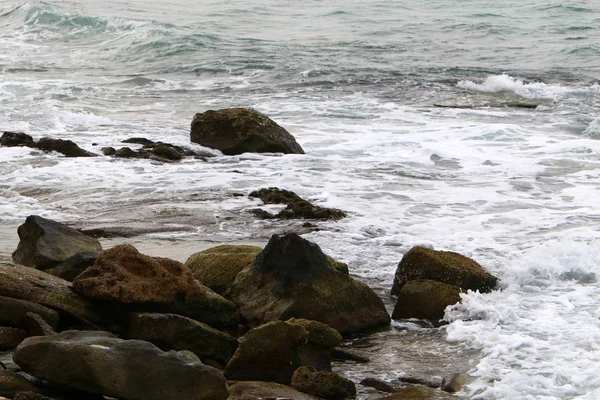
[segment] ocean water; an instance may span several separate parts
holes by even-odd
[[[502,279],[502,289],[490,294],[469,293],[446,313],[447,327],[423,330],[416,322],[397,321],[383,336],[391,345],[376,352],[385,363],[380,370],[350,366],[341,372],[357,380],[371,375],[388,379],[416,370],[400,354],[426,354],[469,360],[454,367],[470,376],[469,383],[458,395],[465,399],[600,399],[600,378],[596,372],[600,357],[600,191],[600,3],[591,0],[504,2],[443,0],[415,2],[396,0],[271,1],[105,0],[0,1],[0,131],[23,131],[38,139],[45,136],[72,140],[93,153],[133,136],[203,149],[189,142],[189,126],[195,112],[237,106],[252,107],[270,116],[294,135],[306,151],[305,155],[248,154],[226,157],[211,149],[215,157],[167,164],[146,160],[122,160],[103,157],[71,159],[26,148],[0,148],[0,253],[8,254],[17,245],[16,228],[28,215],[37,214],[83,227],[131,227],[154,231],[134,238],[105,240],[104,247],[127,240],[152,253],[184,260],[192,253],[214,243],[266,243],[270,234],[298,228],[295,224],[255,220],[247,211],[259,205],[245,195],[266,185],[283,187],[324,206],[345,209],[350,217],[336,222],[318,223],[319,230],[304,235],[384,292],[390,288],[396,266],[404,253],[416,244],[469,255]],[[409,350],[401,345],[410,336]]]

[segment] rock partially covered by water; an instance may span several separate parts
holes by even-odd
[[[214,368],[204,365],[188,355],[174,352],[164,352],[152,344],[144,341],[119,339],[107,332],[73,331],[66,331],[53,336],[28,337],[14,352],[14,361],[26,372],[38,378],[57,384],[121,399],[168,400],[224,400],[228,398],[229,393],[226,381],[222,373]]]
[[[0,140],[0,145],[8,147],[22,147],[20,146],[35,147],[35,142],[31,136],[21,132],[4,132]]]
[[[343,333],[356,332],[389,324],[390,319],[382,301],[368,286],[335,269],[317,244],[309,242],[296,234],[292,233],[281,236],[273,235],[266,247],[257,257],[254,263],[239,273],[228,295],[238,306],[242,315],[252,327],[268,321],[283,320],[293,317],[320,321]]]
[[[442,319],[444,316],[444,310],[448,306],[459,302],[461,289],[457,286],[435,281],[427,280],[414,280],[406,283],[400,291],[392,316],[393,319],[405,319],[412,318],[427,319],[435,321]]]
[[[347,216],[342,210],[317,206],[300,197],[295,192],[280,189],[275,187],[265,188],[250,193],[249,196],[260,198],[266,204],[284,204],[288,206],[275,215],[263,210],[259,209],[252,210],[251,212],[261,218],[266,219],[276,218],[281,219],[309,219],[332,220],[338,220]]]
[[[98,240],[85,235],[70,227],[55,221],[38,216],[33,215],[28,217],[24,223],[17,230],[20,240],[16,250],[12,255],[14,262],[39,269],[45,269],[52,268],[65,261],[77,253],[102,251],[101,245]]]
[[[40,149],[48,152],[53,151],[58,152],[68,157],[93,157],[97,155],[87,151],[80,148],[77,144],[70,140],[56,139],[45,137],[37,141],[36,147]]]
[[[457,400],[457,397],[454,396],[441,390],[423,386],[410,386],[408,387],[402,388],[393,394],[389,396],[385,397],[379,400]]]
[[[199,252],[191,255],[184,264],[191,270],[198,281],[221,295],[225,295],[229,290],[235,280],[238,273],[253,263],[256,257],[263,249],[257,246],[237,245],[222,245]]]
[[[480,264],[469,258],[454,252],[432,250],[421,246],[416,246],[407,252],[400,262],[395,273],[394,283],[392,289],[392,294],[398,294],[406,283],[413,280],[431,280],[457,286],[465,290],[477,290],[484,293],[489,292],[496,287],[498,279],[486,271]]]
[[[346,378],[340,376],[332,372],[317,371],[313,368],[306,366],[302,366],[294,372],[291,382],[291,386],[300,391],[306,393],[325,399],[336,400],[342,400],[348,398],[354,398],[356,395],[356,388],[354,382]]]
[[[232,108],[215,111],[211,110],[195,115],[191,125],[191,141],[207,147],[217,149],[228,155],[233,155],[245,153],[273,153],[304,154],[303,150],[290,133],[266,116],[256,111],[245,108]]]
[[[153,310],[181,314],[216,327],[237,325],[238,319],[236,306],[196,281],[191,271],[182,263],[166,258],[148,256],[140,253],[130,244],[116,246],[101,253],[94,264],[74,280],[73,287],[80,294],[91,299],[126,304],[149,305],[159,306]]]
[[[151,342],[163,350],[190,350],[202,359],[209,359],[214,360],[224,365],[230,360],[238,345],[237,340],[228,334],[219,331],[207,325],[189,318],[174,314],[150,313],[134,313],[131,317],[127,334],[130,339],[137,339]]]

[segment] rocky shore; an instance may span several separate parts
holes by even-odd
[[[185,261],[159,255],[149,256],[130,243],[145,227],[79,229],[36,215],[30,215],[16,231],[11,259],[0,259],[0,397],[19,400],[34,399],[212,400],[239,399],[453,399],[466,380],[460,353],[443,361],[427,352],[427,334],[411,339],[410,328],[404,336],[408,341],[389,341],[392,328],[414,324],[430,328],[433,337],[447,306],[460,301],[460,293],[469,289],[487,292],[495,288],[498,280],[472,259],[453,252],[414,247],[400,259],[393,283],[377,288],[351,275],[351,267],[325,254],[318,245],[303,238],[301,233],[319,229],[318,223],[348,217],[344,211],[317,206],[287,190],[270,187],[243,194],[267,204],[281,204],[284,208],[275,214],[259,208],[251,211],[252,218],[301,221],[292,232],[272,235],[265,245],[226,244],[193,253]],[[227,153],[262,152],[305,153],[292,136],[267,117],[247,109],[232,109],[197,114],[192,124],[192,140]],[[103,149],[104,156],[145,158],[174,163],[185,157],[205,157],[180,147],[137,139],[128,141],[143,147],[137,150]],[[7,132],[0,142],[4,146],[23,146],[86,157],[94,155],[60,139],[33,139],[24,134]],[[403,354],[405,362],[415,362],[414,376],[393,376],[388,355]],[[97,238],[110,238],[111,246],[104,246]]]

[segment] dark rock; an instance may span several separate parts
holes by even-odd
[[[443,391],[451,393],[455,393],[461,390],[467,382],[467,377],[463,374],[457,373],[443,379],[440,387]]]
[[[199,252],[192,255],[188,258],[185,264],[192,272],[198,281],[221,295],[225,295],[229,290],[239,272],[253,263],[256,257],[263,249],[257,246],[235,245],[222,245]]]
[[[39,314],[31,312],[26,312],[27,320],[27,330],[28,336],[47,336],[51,335],[56,334],[54,328],[47,323]]]
[[[119,158],[140,158],[140,154],[137,152],[128,147],[124,147],[117,149],[114,155]]]
[[[327,208],[314,205],[307,200],[303,199],[293,192],[274,187],[269,188],[264,188],[250,193],[249,196],[259,198],[266,204],[284,204],[288,206],[277,214],[272,214],[266,211],[259,209],[254,209],[250,211],[259,218],[268,219],[276,218],[281,219],[309,219],[336,220],[346,217],[345,213],[338,209]]]
[[[321,322],[303,319],[298,319],[292,318],[285,322],[302,326],[309,332],[308,338],[306,343],[299,347],[297,354],[297,358],[300,365],[306,365],[311,366],[321,371],[331,371],[331,367],[332,351],[334,347],[339,346],[342,342],[342,336],[336,330]]]
[[[35,147],[35,143],[30,135],[20,132],[4,132],[0,140],[0,146],[12,147],[23,146],[31,147]]]
[[[253,153],[281,153],[304,154],[303,150],[290,133],[266,116],[253,110],[244,108],[233,108],[215,111],[211,110],[195,115],[191,125],[191,141],[204,146],[221,150],[223,154],[230,155],[240,154],[248,152]]]
[[[371,387],[379,391],[390,393],[394,393],[400,390],[403,387],[398,385],[375,378],[365,378],[359,383],[362,385],[367,387]]]
[[[21,392],[16,395],[13,399],[14,400],[56,400],[56,399],[42,395],[42,394],[29,391],[24,391],[26,392]]]
[[[151,343],[137,340],[122,340],[107,332],[73,331],[66,331],[53,336],[27,338],[15,351],[14,360],[26,372],[38,378],[57,384],[121,399],[168,400],[225,400],[229,396],[227,384],[221,372],[213,368],[197,362],[197,358],[177,352],[163,352]]]
[[[408,387],[402,388],[393,394],[379,400],[457,400],[456,397],[449,394],[438,389],[434,389],[429,387],[419,386],[410,386]]]
[[[302,366],[295,371],[292,377],[291,386],[300,391],[306,393],[325,399],[338,400],[355,397],[356,395],[356,388],[354,382],[346,378],[340,376],[332,372],[318,371],[311,367],[306,366]]]
[[[428,319],[434,321],[440,321],[444,316],[444,310],[448,306],[459,302],[461,289],[457,286],[435,281],[427,280],[410,280],[402,288],[399,294],[392,316],[393,319],[406,319],[411,318]]]
[[[225,376],[230,380],[255,380],[268,381],[289,384],[294,370],[300,366],[297,354],[299,349],[308,339],[308,332],[303,326],[277,321],[260,326],[249,331],[240,339],[238,348],[225,369]]]
[[[71,282],[79,275],[89,267],[93,265],[100,253],[99,251],[88,251],[75,254],[63,262],[58,265],[50,272],[54,275]]]
[[[237,340],[231,336],[195,320],[174,314],[144,313],[136,313],[132,315],[128,333],[128,338],[143,340],[151,342],[163,350],[190,350],[202,359],[213,359],[224,365],[230,360],[238,345]]]
[[[335,359],[345,361],[353,361],[359,363],[368,363],[372,361],[367,357],[354,351],[337,347],[332,350],[332,358]]]
[[[230,396],[228,400],[321,400],[316,397],[300,392],[293,388],[287,386],[272,382],[246,381],[234,382],[230,388]]]
[[[402,376],[397,378],[397,381],[404,384],[419,385],[427,386],[433,388],[439,388],[441,383],[441,379],[429,378],[425,378],[410,376]]]
[[[496,287],[498,279],[486,271],[483,267],[473,260],[458,253],[432,250],[421,246],[416,246],[404,255],[397,268],[392,289],[392,294],[398,294],[406,282],[413,280],[432,280],[457,286],[465,290],[478,290],[483,293],[491,291]]]
[[[101,251],[101,245],[99,241],[93,238],[89,237],[70,227],[55,221],[38,216],[33,215],[26,218],[25,223],[18,227],[17,231],[20,239],[17,248],[12,255],[14,262],[27,266],[34,267],[40,269],[46,269],[54,267],[78,253],[90,251],[94,252]]]
[[[96,155],[80,148],[77,144],[70,140],[56,139],[46,137],[41,139],[37,142],[36,147],[41,150],[48,151],[55,151],[63,154],[68,157],[92,157]]]
[[[254,264],[239,273],[228,295],[238,306],[242,315],[252,327],[268,321],[285,320],[294,317],[320,321],[343,333],[356,332],[389,324],[390,318],[381,299],[366,285],[335,269],[318,246],[293,233],[282,236],[274,235],[265,248],[257,257]]]
[[[10,327],[6,327],[0,326],[0,350],[6,350],[13,349],[27,337],[27,332],[23,329]]]
[[[0,324],[3,325],[23,328],[28,329],[30,325],[30,319],[26,314],[30,312],[39,315],[55,330],[59,321],[59,315],[57,311],[51,309],[35,303],[23,300],[14,299],[9,297],[0,296]]]
[[[108,311],[92,303],[73,292],[70,282],[35,269],[7,263],[0,262],[0,295],[16,299],[20,299],[39,304],[57,311],[62,315],[74,318],[94,328],[102,319],[115,313],[113,309]]]
[[[7,370],[0,370],[0,396],[4,396],[12,398],[16,395],[21,392],[34,392],[39,393],[40,389],[28,380],[15,372]]]
[[[75,291],[86,297],[96,300],[127,304],[162,306],[153,308],[154,311],[180,314],[216,327],[236,326],[239,318],[235,305],[197,282],[192,273],[184,264],[167,258],[153,257],[141,254],[132,245],[120,245],[101,253],[94,264],[74,280],[73,285]]]
[[[133,137],[135,138],[131,138],[123,140],[122,143],[128,143],[145,145],[154,143],[153,141],[146,138],[138,137]]]
[[[113,147],[103,147],[102,149],[101,147],[101,152],[106,156],[111,156],[116,155],[116,149]]]
[[[174,161],[178,161],[183,159],[185,155],[178,151],[172,146],[164,144],[160,144],[152,148],[152,152],[155,156],[169,160]]]

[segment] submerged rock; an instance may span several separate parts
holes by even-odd
[[[491,291],[496,287],[498,279],[489,273],[479,264],[473,260],[457,253],[445,251],[438,251],[419,246],[415,246],[407,252],[400,262],[395,273],[394,282],[392,289],[392,294],[398,294],[404,285],[410,280],[432,280],[457,286],[464,290],[477,290],[484,293]]]
[[[228,295],[238,306],[242,315],[252,327],[268,321],[283,320],[293,317],[319,321],[328,325],[343,333],[356,332],[389,324],[390,318],[381,299],[366,285],[335,269],[329,262],[319,246],[304,239],[293,233],[281,236],[273,235],[266,247],[257,257],[254,263],[239,273]]]
[[[354,383],[350,380],[332,372],[317,371],[313,368],[306,366],[302,366],[294,372],[291,382],[291,386],[300,391],[306,393],[325,399],[336,400],[342,400],[348,398],[352,398],[356,396],[356,388]]]
[[[236,325],[239,319],[235,305],[196,281],[191,271],[182,263],[167,258],[153,257],[141,254],[131,245],[119,245],[101,253],[94,264],[74,280],[73,288],[83,296],[96,300],[126,304],[163,306],[152,308],[156,311],[180,314],[217,327]]]
[[[56,139],[45,137],[37,141],[36,147],[41,150],[48,151],[55,151],[60,153],[68,157],[93,157],[97,155],[87,151],[80,148],[77,144],[70,140]]]
[[[35,337],[28,338],[15,350],[14,360],[24,371],[38,378],[57,384],[121,399],[168,400],[224,400],[228,398],[229,393],[226,381],[222,373],[214,368],[204,365],[188,355],[175,352],[164,352],[149,342],[137,340],[122,340],[107,332],[73,331],[66,331],[53,336]]]
[[[0,145],[8,147],[20,147],[24,146],[31,147],[35,147],[35,142],[31,136],[21,132],[4,132],[0,140]]]
[[[234,155],[248,152],[253,153],[281,153],[304,154],[303,150],[292,135],[265,115],[253,110],[245,108],[233,108],[215,111],[211,110],[195,115],[191,125],[191,141],[207,147],[217,149],[228,155]]]
[[[70,227],[61,223],[35,215],[26,218],[25,223],[20,226],[17,231],[20,239],[17,248],[12,255],[13,261],[19,264],[40,269],[52,268],[65,261],[77,253],[86,252],[97,252],[102,250],[100,242],[96,239],[89,237]]]
[[[250,210],[255,215],[264,219],[307,219],[338,220],[347,216],[342,210],[322,207],[314,205],[308,201],[299,197],[296,193],[274,187],[269,188],[264,188],[250,193],[248,197],[255,197],[259,198],[266,204],[284,204],[288,206],[277,214],[272,214],[261,209]]]

